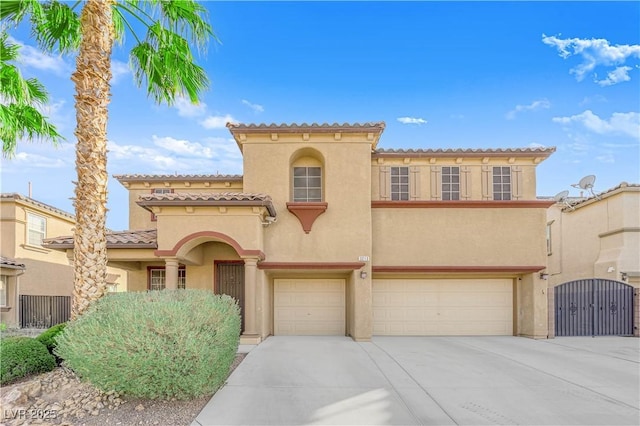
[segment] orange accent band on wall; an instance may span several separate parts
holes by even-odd
[[[539,200],[515,200],[507,201],[462,200],[458,201],[372,201],[371,208],[543,208],[545,209],[556,203],[555,201]]]

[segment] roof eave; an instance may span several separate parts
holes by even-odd
[[[160,207],[165,206],[221,206],[244,207],[265,207],[271,217],[276,217],[276,210],[271,201],[248,200],[246,201],[218,200],[142,200],[135,202],[139,205],[152,213],[151,207],[156,206]]]

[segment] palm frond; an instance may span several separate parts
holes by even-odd
[[[10,22],[17,24],[27,15],[42,15],[43,13],[41,4],[36,0],[4,0],[0,2],[0,20]]]
[[[131,63],[133,67],[135,81],[139,87],[146,83],[147,92],[156,102],[161,103],[173,104],[177,96],[188,96],[192,102],[198,102],[198,94],[208,87],[209,81],[204,69],[194,63],[188,41],[179,35],[163,27],[160,23],[156,22],[149,30],[145,42],[136,45],[131,51]]]
[[[7,105],[0,105],[0,138],[3,144],[3,156],[10,158],[14,155],[18,140],[27,139],[31,141],[38,140],[51,140],[55,144],[64,139],[57,131],[55,127],[48,122],[46,117],[40,113],[37,109],[29,105],[11,103]]]
[[[46,3],[43,7],[44,16],[33,16],[34,26],[33,33],[41,48],[47,51],[52,51],[56,49],[63,53],[77,50],[82,36],[80,28],[80,17],[68,4],[57,1],[53,1]]]

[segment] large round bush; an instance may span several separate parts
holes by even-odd
[[[0,340],[0,384],[4,384],[16,379],[24,377],[31,374],[41,373],[53,370],[56,365],[54,356],[50,354],[45,346],[35,339],[28,337],[10,337]]]
[[[75,321],[71,321],[57,340],[58,345],[55,352],[71,368],[83,378],[104,390],[114,390],[132,396],[148,398],[170,398],[185,399],[214,392],[225,380],[238,348],[241,321],[239,308],[234,299],[225,295],[217,295],[205,290],[164,290],[148,292],[111,294],[101,299]]]

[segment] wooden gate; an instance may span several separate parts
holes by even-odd
[[[233,262],[215,262],[215,283],[214,288],[216,294],[226,294],[236,299],[240,308],[242,321],[242,331],[244,331],[244,300],[245,294],[244,290],[245,286],[244,279],[244,264],[241,260],[240,262],[235,261]]]
[[[611,280],[599,279],[583,279],[569,282],[555,287],[555,336],[594,336],[615,335],[628,336],[633,335],[633,287],[624,283]]]

